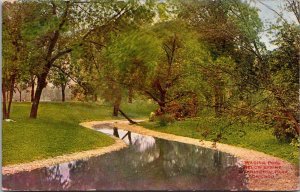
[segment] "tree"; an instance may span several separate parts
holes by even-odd
[[[190,81],[192,67],[195,63],[200,61],[206,51],[196,39],[192,38],[194,34],[184,27],[184,23],[179,22],[166,22],[157,24],[149,31],[138,30],[123,34],[118,36],[105,48],[103,53],[107,59],[106,71],[111,73],[108,77],[113,82],[118,84],[124,88],[132,88],[140,93],[146,95],[153,100],[159,105],[159,113],[164,114],[168,104],[176,100],[192,95],[194,90],[187,88]]]
[[[206,70],[210,70],[210,73],[228,75],[235,79],[235,81],[230,82],[239,89],[235,92],[234,96],[242,97],[244,93],[249,91],[249,89],[253,89],[253,84],[257,84],[254,74],[254,69],[255,71],[253,52],[249,53],[249,45],[252,50],[250,42],[254,41],[258,45],[258,36],[262,26],[256,10],[245,3],[233,0],[227,1],[182,1],[176,2],[178,9],[178,17],[183,19],[198,32],[202,41],[206,43],[210,51],[211,59],[211,66],[206,66]],[[222,82],[222,78],[211,81],[213,87],[211,96],[214,98],[210,107],[214,107],[217,115],[221,115],[221,106],[225,106],[229,107],[230,100],[224,100],[225,96],[225,84]],[[227,58],[232,58],[236,65],[230,69],[225,66],[217,66],[213,63],[218,62],[219,58]],[[240,14],[247,18],[247,22],[240,18]]]
[[[38,56],[36,53],[33,58],[39,61],[39,73],[35,76],[37,76],[37,87],[35,93],[34,99],[32,105],[30,115],[31,118],[36,118],[41,95],[44,88],[47,84],[46,80],[51,69],[55,61],[64,55],[72,51],[72,48],[61,48],[66,44],[64,39],[61,38],[69,20],[72,2],[65,2],[59,3],[53,2],[49,3],[41,2],[37,2],[35,8],[33,11],[33,21],[26,27],[27,33],[36,30],[36,35],[32,44],[31,43],[31,48],[35,50],[39,49]],[[44,10],[44,14],[41,14],[41,10]],[[57,50],[58,46],[60,50]],[[35,16],[40,15],[37,17]]]
[[[2,99],[3,118],[7,120],[10,116],[11,105],[15,86],[17,80],[24,71],[25,73],[24,66],[21,64],[25,63],[25,59],[26,47],[22,34],[22,26],[24,22],[25,16],[21,10],[26,11],[21,4],[15,3],[5,2],[3,5],[3,43],[7,47],[3,51],[3,64],[2,68],[3,72],[2,77]]]
[[[49,2],[39,1],[37,2],[25,2],[28,4],[34,4],[32,12],[30,16],[31,22],[26,25],[24,30],[27,35],[27,41],[31,42],[30,44],[31,56],[31,61],[33,61],[38,69],[36,73],[37,81],[37,85],[34,98],[31,109],[30,116],[32,118],[36,118],[41,95],[43,90],[47,83],[47,79],[50,71],[58,59],[71,52],[78,47],[86,43],[98,43],[88,38],[95,33],[112,28],[114,22],[121,19],[122,15],[128,12],[132,8],[130,3],[128,4],[117,1],[113,1],[109,3],[105,1],[87,3],[73,2],[66,1],[66,2],[53,1]],[[86,13],[86,9],[91,11]]]
[[[227,1],[179,1],[179,17],[188,21],[188,23],[198,31],[204,41],[208,43],[213,57],[216,58],[222,56],[231,56],[234,60],[236,64],[236,70],[221,69],[222,73],[226,73],[236,80],[234,82],[234,87],[239,88],[234,91],[236,98],[231,97],[231,106],[232,111],[240,111],[235,114],[246,114],[260,118],[271,119],[276,122],[282,127],[284,121],[284,127],[292,127],[294,133],[299,134],[299,120],[295,108],[296,105],[291,100],[294,94],[286,95],[287,87],[282,85],[288,84],[292,87],[297,86],[294,77],[297,77],[295,68],[300,67],[296,63],[298,55],[296,52],[297,48],[297,30],[293,27],[282,17],[281,13],[276,12],[284,25],[286,30],[282,30],[278,34],[276,42],[280,44],[281,48],[270,54],[260,40],[259,36],[263,30],[263,26],[258,16],[257,9],[251,7],[248,3],[235,0]],[[287,1],[287,9],[293,12],[298,19],[297,5],[299,8],[299,3],[293,1]],[[283,62],[279,55],[283,56],[282,47],[287,43],[290,47],[285,46],[285,53],[291,53],[295,55],[288,58]],[[282,77],[287,73],[294,78],[288,79],[289,83]],[[285,65],[291,67],[288,69]],[[209,33],[206,34],[207,28]]]
[[[289,140],[299,134],[300,129],[299,126],[299,104],[298,100],[299,94],[299,83],[300,51],[299,47],[300,39],[299,33],[300,34],[299,28],[294,24],[289,24],[285,23],[277,28],[278,30],[277,37],[274,41],[274,44],[278,46],[278,48],[272,51],[269,56],[270,74],[270,80],[272,84],[273,97],[277,102],[274,103],[274,107],[271,112],[276,123],[275,135],[279,138]]]
[[[53,67],[51,70],[48,78],[51,83],[56,87],[61,89],[61,101],[64,102],[65,100],[65,91],[71,80],[75,81],[74,76],[74,71],[72,71],[74,66],[72,66],[71,55],[72,54],[66,54],[66,55],[57,60],[57,61],[54,65],[53,63]]]

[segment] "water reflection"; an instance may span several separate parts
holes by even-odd
[[[130,146],[119,151],[96,157],[83,161],[83,160],[60,164],[55,166],[34,170],[30,172],[25,172],[3,177],[3,187],[16,190],[85,190],[89,189],[106,190],[200,190],[215,190],[220,189],[245,190],[245,176],[242,171],[236,164],[236,160],[234,157],[224,153],[191,145],[159,139],[134,133],[107,127],[98,130],[107,134],[113,135],[122,139]]]

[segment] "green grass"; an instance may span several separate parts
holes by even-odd
[[[183,121],[179,121],[169,124],[166,126],[160,126],[158,122],[143,122],[141,126],[154,130],[177,135],[195,138],[202,140],[208,140],[212,141],[220,131],[223,127],[224,133],[222,134],[222,138],[219,142],[237,146],[255,150],[259,151],[275,156],[279,157],[297,165],[299,161],[299,152],[298,148],[287,143],[281,142],[276,139],[272,134],[272,129],[264,125],[257,123],[250,123],[244,124],[238,123],[228,127],[224,128],[228,124],[228,120],[223,118],[217,119],[210,115],[206,116],[202,115],[200,118],[194,119],[190,119]]]
[[[87,150],[110,145],[114,143],[113,139],[103,134],[80,126],[79,123],[84,121],[97,120],[103,120],[112,119],[112,108],[108,105],[103,105],[92,103],[66,102],[68,103],[41,103],[39,109],[37,119],[29,119],[30,103],[13,103],[11,114],[11,118],[17,122],[3,122],[3,166],[20,163],[29,162],[35,160],[47,158],[70,153]],[[122,110],[133,118],[145,118],[154,109],[154,105],[149,103],[142,103],[137,100],[134,104],[122,104]]]
[[[108,105],[103,105],[92,103],[66,102],[68,103],[41,103],[37,119],[29,119],[30,103],[13,103],[11,117],[15,122],[3,122],[3,166],[12,164],[28,162],[39,159],[47,158],[70,153],[111,145],[114,141],[109,137],[101,133],[81,127],[79,123],[85,121],[113,119],[112,115],[112,107]],[[271,128],[258,123],[249,123],[247,124],[235,124],[224,129],[223,137],[220,142],[256,150],[285,159],[293,163],[298,163],[298,158],[299,152],[297,148],[286,143],[280,142],[273,136]],[[207,140],[213,140],[223,127],[228,123],[228,119],[219,119],[215,118],[210,114],[201,114],[200,118],[176,122],[163,127],[159,126],[158,122],[145,122],[141,124],[146,127],[154,130],[189,137]],[[144,101],[136,101],[132,104],[122,104],[121,108],[127,115],[133,118],[145,118],[149,117],[149,113],[155,109],[155,105]],[[205,138],[202,133],[209,133]]]

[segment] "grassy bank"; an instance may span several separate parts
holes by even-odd
[[[195,138],[202,140],[208,140],[213,141],[217,136],[220,132],[220,130],[223,130],[222,137],[219,142],[237,146],[255,150],[259,151],[275,156],[282,158],[286,160],[295,164],[298,164],[299,160],[299,150],[295,147],[290,145],[290,144],[278,141],[272,134],[272,129],[264,125],[257,123],[249,123],[245,124],[237,123],[227,127],[228,121],[227,119],[218,119],[208,115],[195,119],[191,119],[183,121],[179,121],[163,126],[156,122],[143,122],[141,126],[157,131],[183,136]]]
[[[112,108],[108,105],[102,105],[91,103],[42,103],[41,102],[37,119],[29,119],[30,103],[13,103],[12,107],[11,118],[17,122],[3,122],[3,166],[20,163],[29,162],[34,160],[52,157],[60,155],[102,147],[110,145],[114,143],[113,139],[101,133],[81,127],[79,123],[84,121],[112,119]],[[130,117],[137,118],[142,118],[149,115],[150,111],[152,111],[154,106],[151,104],[136,102],[135,103],[122,105],[122,110],[127,113]]]

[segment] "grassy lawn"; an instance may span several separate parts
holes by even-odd
[[[13,103],[11,114],[11,118],[17,122],[3,122],[3,166],[12,164],[28,162],[39,159],[47,158],[70,153],[97,148],[110,145],[114,143],[113,139],[101,133],[79,126],[80,122],[92,120],[101,120],[112,119],[112,107],[93,103],[84,103],[69,102],[65,103],[42,103],[41,102],[37,119],[29,119],[30,103]],[[136,101],[135,103],[122,105],[122,110],[133,118],[143,118],[149,115],[149,114],[154,108],[154,104],[144,103]]]
[[[280,142],[272,135],[272,128],[256,123],[240,124],[242,123],[237,124],[224,128],[227,124],[229,120],[223,119],[217,119],[212,116],[203,116],[203,117],[170,123],[166,126],[162,126],[157,122],[143,122],[142,125],[143,126],[150,129],[167,133],[200,139],[207,140],[213,140],[222,128],[224,129],[223,138],[219,142],[237,146],[251,149],[259,151],[275,156],[282,158],[286,160],[295,164],[298,164],[299,160],[299,151],[296,147],[292,146],[288,143]]]
[[[79,123],[84,121],[113,119],[112,115],[112,107],[108,105],[103,105],[92,103],[67,102],[65,103],[40,103],[38,118],[34,120],[28,118],[30,109],[30,103],[13,103],[11,117],[15,122],[3,122],[3,165],[29,162],[34,160],[52,157],[69,153],[92,149],[113,144],[114,142],[111,138],[101,133],[81,127]],[[235,124],[224,129],[223,137],[220,142],[264,152],[287,160],[294,163],[298,163],[298,158],[299,152],[297,148],[286,143],[280,142],[273,136],[270,128],[257,123],[249,123],[247,124]],[[219,132],[229,121],[225,119],[217,119],[208,114],[202,114],[200,118],[175,122],[161,127],[158,122],[147,122],[141,123],[144,127],[158,131],[195,138],[207,140],[213,140]],[[147,118],[150,112],[154,110],[155,106],[150,103],[137,101],[132,104],[122,104],[121,109],[132,118]]]

